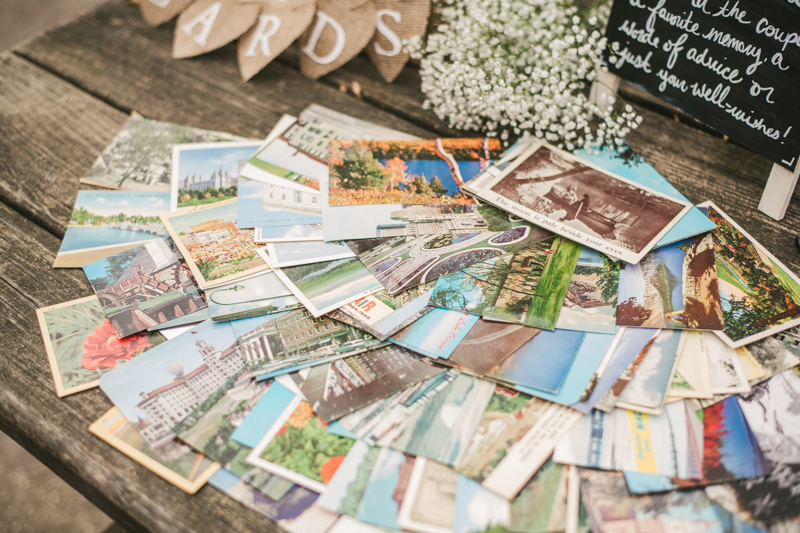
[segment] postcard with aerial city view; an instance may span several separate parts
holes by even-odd
[[[156,191],[171,192],[172,146],[178,144],[214,142],[247,141],[248,139],[218,132],[146,119],[134,113],[123,129],[98,158],[86,175],[81,178],[82,183],[115,189],[152,192]]]
[[[163,218],[165,225],[185,258],[187,263],[196,277],[199,285],[204,289],[216,286],[269,269],[268,264],[256,254],[258,247],[253,240],[254,231],[250,229],[241,230],[236,226],[237,214],[237,200],[231,199],[207,206],[198,206],[191,211],[176,213]]]
[[[691,209],[689,202],[676,199],[609,172],[538,140],[501,170],[490,169],[479,178],[468,184],[465,190],[494,205],[526,220],[617,259],[635,264]]]
[[[53,268],[77,268],[153,240],[166,237],[168,233],[160,217],[169,213],[169,194],[165,192],[103,191],[79,191],[61,246],[53,264]]]
[[[122,338],[194,312],[207,307],[204,295],[200,293],[196,284],[185,268],[185,263],[171,239],[159,239],[84,266],[84,270],[118,337]]]
[[[61,397],[98,386],[101,375],[118,365],[156,346],[166,340],[158,333],[140,333],[121,339],[117,338],[111,323],[108,319],[96,295],[37,309],[37,314],[53,376],[57,395]]]
[[[441,139],[404,141],[334,140],[330,142],[329,155],[328,201],[330,206],[372,204],[475,204],[474,200],[462,194],[461,186],[492,164],[501,155],[501,144],[498,139],[476,138],[472,139]]]
[[[255,141],[248,142],[178,144],[172,147],[172,169],[170,211],[174,212],[181,208],[209,204],[237,197],[239,172],[249,158],[262,143]]]
[[[715,205],[709,201],[698,206],[718,227],[712,233],[725,329],[719,335],[729,346],[737,348],[782,331],[800,325],[800,279]]]

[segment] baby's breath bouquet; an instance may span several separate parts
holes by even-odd
[[[623,146],[625,135],[640,124],[641,119],[630,106],[616,106],[613,97],[599,106],[587,99],[587,88],[594,80],[598,69],[603,69],[603,54],[608,44],[602,34],[610,9],[608,1],[580,13],[572,0],[440,0],[442,25],[424,43],[420,38],[406,43],[413,56],[421,60],[422,89],[426,96],[425,106],[456,128],[482,131],[505,140],[528,133],[566,149]]]

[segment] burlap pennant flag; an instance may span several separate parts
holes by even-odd
[[[374,0],[376,8],[376,31],[366,49],[369,57],[376,66],[380,74],[387,82],[391,82],[398,76],[409,59],[409,54],[404,49],[402,42],[414,36],[423,36],[426,32],[431,6],[430,0]]]
[[[370,41],[375,30],[376,20],[376,10],[373,0],[317,0],[317,11],[313,21],[300,39],[301,53],[300,72],[313,79],[317,79],[339,67],[357,55]]]
[[[197,0],[181,14],[176,25],[173,47],[173,58],[180,58],[190,57],[202,54],[218,48],[236,39],[248,30],[258,18],[262,8],[262,4],[242,4],[235,0]]]
[[[261,3],[262,8],[261,13],[256,22],[239,40],[237,53],[240,72],[244,81],[248,80],[263,68],[283,51],[302,34],[311,23],[315,13],[316,5],[314,0],[272,0]]]
[[[141,14],[148,25],[157,26],[170,20],[189,6],[193,0],[139,0]]]

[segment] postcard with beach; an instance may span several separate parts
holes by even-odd
[[[501,170],[491,170],[469,184],[465,190],[496,206],[533,223],[617,259],[635,264],[692,208],[689,202],[676,199],[618,176],[540,141],[536,141],[511,163]]]
[[[146,119],[134,113],[123,129],[105,149],[88,172],[80,181],[87,184],[113,189],[156,192],[161,191],[169,193],[171,189],[172,146],[176,144],[243,141],[248,139],[218,132]]]
[[[502,233],[453,233],[415,237],[397,237],[366,240],[345,241],[363,263],[376,277],[391,294],[459,271],[468,266],[510,253],[553,237],[550,232],[524,225]]]
[[[236,225],[237,213],[237,201],[233,199],[206,206],[200,206],[164,217],[164,223],[197,279],[199,286],[204,289],[216,286],[269,269],[268,265],[257,254],[258,247],[253,240],[254,230],[239,230]]]
[[[554,236],[508,254],[484,259],[445,276],[439,277],[430,301],[432,305],[467,312],[502,321],[519,323],[540,329],[553,330],[564,303],[582,246],[563,238]]]
[[[389,340],[406,348],[434,359],[447,359],[480,318],[476,315],[438,308],[437,307],[405,328],[394,334]]]
[[[175,446],[182,449],[183,454],[177,453],[174,458],[166,459],[154,451],[148,443],[141,435],[135,424],[128,421],[118,408],[114,407],[89,426],[89,431],[116,449],[187,493],[194,494],[218,471],[221,465],[194,451],[188,446],[176,442]]]
[[[712,232],[725,328],[719,335],[731,347],[738,348],[792,327],[800,325],[800,279],[723,212],[711,202],[698,205],[718,227]]]
[[[250,179],[239,176],[237,183],[238,216],[237,225],[240,229],[266,227],[282,227],[286,229],[296,226],[322,224],[321,212],[316,201],[304,202],[302,193],[283,190],[270,183]]]
[[[447,364],[452,364],[460,369],[466,370],[481,377],[514,353],[539,333],[540,330],[516,324],[510,324],[479,319],[470,329],[446,361]]]
[[[254,231],[254,241],[258,243],[283,242],[323,241],[323,233],[321,224],[311,224],[307,225],[273,226],[256,227]]]
[[[569,284],[564,302],[555,325],[556,329],[570,329],[596,333],[614,334],[616,328],[615,312],[619,282],[620,262],[615,262],[607,256],[583,245]]]
[[[118,338],[96,295],[37,309],[37,316],[54,380],[57,395],[61,397],[96,387],[104,373],[162,343],[166,340],[157,332],[141,332],[122,339]]]
[[[383,528],[394,530],[399,529],[397,520],[414,464],[416,458],[387,448],[381,448],[354,516],[363,522]]]
[[[161,220],[161,216],[169,213],[169,194],[165,192],[101,191],[78,191],[72,214],[60,248],[53,264],[53,268],[77,268],[156,239],[167,237],[168,233]]]
[[[283,242],[281,243],[268,243],[264,249],[259,250],[259,254],[273,268],[280,268],[340,259],[344,259],[356,257],[352,250],[347,245],[331,242]]]
[[[170,212],[174,212],[181,208],[215,203],[225,200],[237,198],[239,171],[261,144],[258,140],[249,142],[207,143],[180,144],[172,146],[172,170]]]
[[[235,320],[283,311],[303,307],[300,302],[274,272],[267,271],[208,289],[206,295],[211,318],[218,321]]]
[[[413,385],[440,374],[445,370],[433,366],[423,361],[407,350],[399,346],[389,345],[370,350],[315,367],[300,388],[307,399],[313,402],[312,406],[322,422],[329,422],[388,397]]]
[[[457,484],[458,475],[454,470],[436,462],[427,460],[422,457],[417,457],[414,463],[397,520],[398,526],[403,530],[430,533],[452,533],[455,520]]]
[[[327,424],[323,423],[314,412],[310,404],[298,396],[283,411],[258,444],[247,457],[247,462],[266,471],[277,475],[316,492],[324,492],[327,485],[356,441],[327,433]]]
[[[379,291],[383,287],[371,272],[356,258],[341,259],[275,269],[276,274],[295,295],[312,315],[318,317],[360,298]]]
[[[187,270],[182,257],[171,239],[159,239],[84,266],[83,269],[118,337],[122,338],[208,307],[205,299]]]
[[[500,157],[502,147],[498,139],[479,138],[467,139],[448,139],[402,141],[332,140],[329,146],[329,185],[328,198],[330,206],[372,204],[475,204],[474,200],[461,193],[461,186],[489,166]]]
[[[621,263],[616,325],[674,329],[723,330],[723,320],[713,240],[711,234],[705,234],[662,247],[649,253],[636,265]]]

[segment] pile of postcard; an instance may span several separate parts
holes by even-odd
[[[569,153],[530,138],[505,149],[497,139],[421,139],[312,105],[297,118],[285,116],[264,141],[133,117],[81,181],[114,190],[80,191],[55,267],[82,267],[97,295],[38,310],[40,323],[59,397],[99,385],[115,406],[90,428],[91,432],[190,494],[208,483],[294,533],[409,531],[418,533],[569,532],[797,531],[800,515],[800,279],[711,202],[694,206],[631,150]]]

